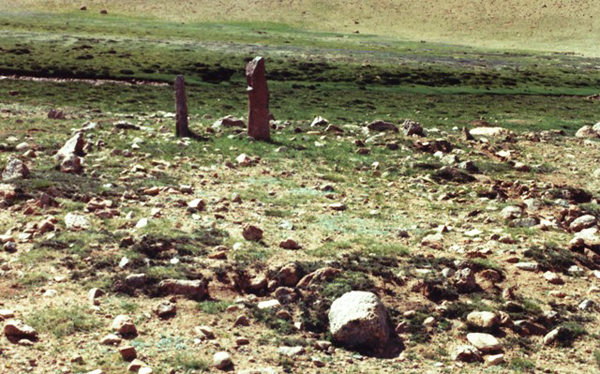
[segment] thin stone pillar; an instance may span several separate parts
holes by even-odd
[[[186,92],[185,85],[185,80],[183,75],[179,75],[175,78],[174,87],[175,91],[176,113],[176,137],[191,137],[191,133],[188,126],[188,112]]]
[[[257,140],[270,141],[269,104],[269,93],[265,73],[265,65],[264,58],[257,57],[247,64],[246,71],[246,75],[248,86],[247,90],[249,98],[248,131],[248,136]]]

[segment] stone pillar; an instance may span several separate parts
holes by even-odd
[[[175,91],[176,113],[176,137],[191,137],[191,133],[188,126],[188,113],[187,100],[185,86],[185,81],[184,76],[180,75],[175,78],[174,87]]]
[[[265,75],[265,65],[264,58],[257,57],[247,64],[246,71],[246,75],[248,86],[247,90],[249,98],[248,131],[248,136],[258,140],[270,141],[269,106],[269,93]]]

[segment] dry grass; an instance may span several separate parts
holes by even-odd
[[[87,4],[89,11],[95,13],[106,8],[110,14],[155,17],[163,19],[202,22],[240,21],[245,22],[279,22],[296,27],[321,31],[350,32],[358,30],[362,33],[384,35],[413,40],[422,40],[499,48],[511,48],[583,53],[590,56],[599,54],[595,41],[600,38],[600,26],[594,20],[600,13],[600,2],[589,0],[508,0],[495,2],[472,0],[451,0],[447,1],[425,0],[417,2],[407,0],[349,1],[334,0],[325,2],[314,0],[292,1],[258,0],[249,2],[202,0],[174,1],[132,0],[121,2],[99,0]],[[79,0],[6,0],[0,3],[0,11],[31,11],[71,12],[77,10],[83,2]]]

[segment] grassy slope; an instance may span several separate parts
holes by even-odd
[[[361,32],[398,37],[411,40],[424,40],[500,48],[523,48],[539,50],[570,51],[592,55],[599,55],[595,42],[600,38],[600,26],[594,20],[600,13],[600,2],[589,0],[507,0],[500,1],[450,0],[441,2],[436,0],[424,0],[417,2],[406,0],[382,0],[366,2],[355,0],[344,1],[338,0],[324,2],[315,0],[289,1],[261,0],[249,2],[202,0],[175,1],[131,0],[124,2],[98,0],[87,4],[89,11],[96,12],[100,9],[108,9],[110,13],[154,17],[172,20],[221,22],[226,21],[276,21],[311,30],[345,32],[357,30]],[[0,3],[0,11],[38,11],[69,12],[77,10],[83,2],[79,0],[8,0]]]

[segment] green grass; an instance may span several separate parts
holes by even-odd
[[[232,303],[228,301],[214,301],[208,300],[199,303],[196,305],[197,309],[205,313],[213,315],[219,315],[223,313]]]
[[[40,332],[45,332],[52,333],[58,339],[77,333],[85,333],[93,331],[103,326],[103,322],[92,314],[87,311],[85,306],[81,305],[69,305],[65,306],[59,306],[47,308],[37,311],[30,315],[27,319],[27,323]]]
[[[384,48],[372,37],[340,38],[333,34],[303,31],[271,24],[263,25],[268,34],[256,34],[256,25],[245,23],[215,24],[185,24],[163,21],[122,22],[128,18],[100,17],[77,13],[56,17],[43,14],[0,14],[4,34],[0,42],[0,72],[53,77],[139,79],[170,83],[177,74],[186,75],[193,128],[201,115],[209,114],[215,118],[228,114],[246,116],[246,94],[243,74],[245,62],[256,53],[245,47],[248,43],[261,45],[260,54],[267,57],[267,75],[271,92],[271,110],[277,119],[309,121],[319,114],[338,124],[358,123],[379,118],[394,121],[410,118],[430,127],[451,128],[482,118],[510,128],[536,130],[558,128],[571,132],[585,124],[595,121],[599,103],[585,100],[582,96],[596,93],[600,80],[600,73],[590,68],[594,60],[579,57],[533,53],[501,53],[443,45],[388,41]],[[97,109],[107,112],[138,112],[174,111],[170,86],[124,86],[108,84],[97,86],[81,83],[47,83],[0,80],[0,89],[14,93],[3,97],[3,105],[22,104],[69,108],[76,110]],[[296,57],[295,49],[314,56],[310,61]],[[333,152],[313,148],[306,151],[307,155]],[[142,146],[145,151],[157,147],[153,140]],[[167,155],[176,152],[167,148]]]
[[[336,39],[339,34],[333,32],[342,32],[358,43],[375,40],[372,34],[377,34],[378,48],[385,48],[393,37],[412,40],[410,46],[417,46],[425,41],[439,41],[499,48],[532,48],[540,50],[574,51],[598,54],[593,46],[598,37],[598,30],[591,15],[597,14],[599,10],[597,3],[566,0],[556,7],[541,0],[526,1],[508,0],[501,4],[484,3],[474,0],[461,1],[453,0],[443,3],[432,0],[425,0],[417,4],[407,0],[385,1],[375,4],[350,3],[336,0],[325,3],[315,0],[287,3],[283,3],[272,0],[259,0],[251,4],[242,4],[231,1],[222,1],[217,6],[209,0],[173,1],[155,2],[151,0],[133,0],[117,3],[106,0],[99,0],[88,4],[88,11],[84,12],[78,10],[82,2],[71,0],[7,0],[0,4],[0,10],[15,12],[17,16],[25,12],[52,12],[57,27],[61,27],[65,17],[75,17],[86,20],[85,24],[96,25],[101,22],[129,20],[126,29],[139,30],[142,36],[146,30],[152,31],[159,19],[173,21],[171,33],[182,33],[196,22],[228,22],[241,28],[253,26],[247,34],[255,38],[268,38],[273,30],[283,33],[290,29],[286,24],[292,25],[295,29],[323,31],[323,39]],[[295,42],[301,32],[288,33],[282,41]],[[99,15],[100,9],[108,9],[109,15]],[[514,22],[514,13],[519,12],[520,22]],[[216,24],[213,33],[220,31]],[[359,30],[361,34],[353,34],[353,30]],[[135,17],[136,22],[131,22],[129,17]]]
[[[177,353],[173,358],[172,364],[182,369],[184,374],[191,373],[200,373],[209,371],[210,365],[209,361],[205,359],[197,357],[197,354],[187,353]]]
[[[518,373],[527,373],[534,372],[536,367],[535,363],[531,360],[526,358],[518,357],[514,357],[516,358],[512,358],[508,365],[509,368],[514,371]]]

